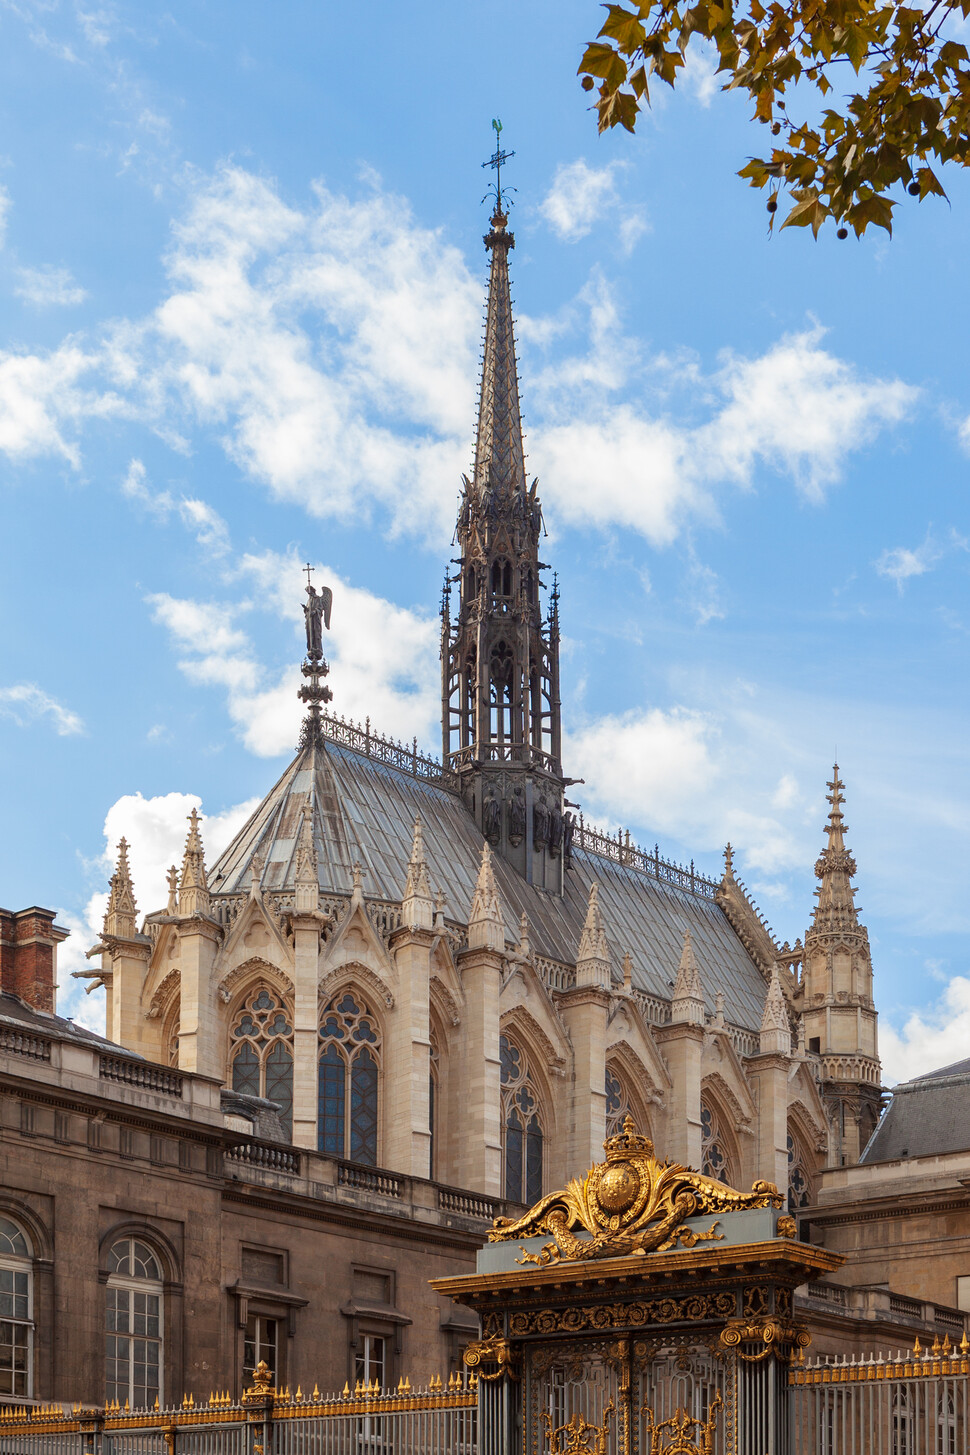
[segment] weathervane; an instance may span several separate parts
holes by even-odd
[[[320,706],[332,700],[332,692],[321,680],[329,674],[329,666],[324,656],[322,635],[324,627],[329,631],[333,594],[329,587],[323,586],[318,593],[311,580],[312,567],[308,562],[305,567],[307,575],[307,600],[303,607],[305,620],[307,655],[301,667],[302,674],[307,680],[298,692],[298,698],[310,705],[310,711],[304,722],[301,734],[301,747],[317,742],[320,736]]]
[[[496,211],[502,212],[502,199],[501,168],[503,164],[515,155],[514,151],[502,151],[500,138],[503,127],[500,119],[493,119],[491,124],[496,134],[496,149],[492,156],[485,162],[481,164],[483,168],[490,167],[494,169],[496,173],[495,193],[496,205]],[[513,187],[510,191],[516,191]]]

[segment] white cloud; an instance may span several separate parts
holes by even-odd
[[[84,723],[76,713],[65,707],[35,684],[22,683],[0,689],[0,715],[13,719],[20,726],[27,726],[41,718],[49,717],[58,736],[69,736],[84,733]]]
[[[227,523],[209,504],[199,499],[184,497],[177,501],[169,491],[155,491],[149,485],[146,468],[140,459],[132,458],[122,484],[122,492],[127,498],[137,501],[159,520],[165,521],[173,512],[177,512],[183,524],[194,533],[199,546],[213,556],[222,556],[228,553],[231,545]]]
[[[87,868],[106,886],[114,870],[120,838],[125,838],[140,920],[145,914],[165,909],[168,893],[167,875],[170,865],[181,866],[187,831],[187,819],[193,808],[200,810],[207,865],[211,865],[259,805],[256,797],[214,814],[204,814],[199,795],[175,791],[146,799],[140,792],[121,796],[108,810],[104,824],[105,848]],[[72,971],[92,969],[85,953],[99,938],[109,895],[106,887],[92,894],[81,914],[60,910],[57,917],[72,933],[58,951],[59,998],[58,1011],[103,1034],[105,1028],[103,992],[87,996],[83,985],[72,979]]]
[[[958,438],[963,448],[970,452],[970,415],[958,426]]]
[[[713,43],[704,41],[695,35],[691,40],[684,58],[685,63],[677,79],[678,89],[693,97],[704,109],[709,108],[714,97],[722,87],[717,75],[718,57],[716,48]]]
[[[879,1029],[880,1054],[886,1076],[890,1082],[906,1080],[966,1059],[970,1045],[970,978],[958,974],[949,981],[942,996],[922,1012],[914,1012],[906,1020],[901,1031],[897,1031],[883,1014]]]
[[[602,168],[590,168],[583,158],[569,164],[561,164],[557,167],[550,190],[540,204],[539,211],[558,237],[565,241],[577,241],[589,233],[604,211],[617,201],[615,174],[618,164],[614,162]]]
[[[0,352],[0,450],[13,459],[44,455],[60,455],[77,468],[80,459],[77,444],[68,437],[68,428],[77,428],[85,418],[110,416],[121,411],[121,402],[113,392],[97,393],[81,388],[80,381],[100,364],[98,357],[87,353],[71,341],[66,341],[60,348],[46,355]]]
[[[20,285],[14,289],[17,296],[38,307],[73,306],[80,304],[87,296],[86,290],[77,284],[68,269],[49,266],[44,266],[37,268],[18,268]]]
[[[897,591],[902,595],[903,587],[912,576],[922,576],[933,567],[943,553],[927,538],[921,546],[917,546],[915,550],[910,550],[908,546],[896,546],[891,550],[884,551],[876,563],[876,569],[880,576],[885,576],[891,581],[895,582]]]
[[[11,206],[11,201],[8,190],[0,183],[0,249],[5,245],[7,220]]]
[[[298,664],[303,650],[302,565],[295,557],[270,553],[244,556],[231,574],[253,597],[221,604],[182,600],[161,593],[150,598],[156,621],[168,630],[182,656],[178,664],[187,677],[200,685],[217,686],[226,690],[230,715],[249,751],[268,757],[294,750],[303,710],[296,695],[301,682]],[[318,566],[318,577],[334,589],[334,612],[327,647],[335,709],[340,715],[363,721],[370,714],[377,730],[401,739],[428,740],[437,712],[437,622],[351,585],[326,566]],[[259,661],[253,642],[236,621],[258,606],[294,623],[292,665],[275,671]]]

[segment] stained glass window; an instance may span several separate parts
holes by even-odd
[[[345,991],[333,999],[325,1010],[320,1030],[321,1043],[318,1118],[318,1148],[327,1154],[373,1165],[378,1163],[381,1034],[376,1020],[366,1004],[355,992]]]
[[[543,1158],[543,1133],[537,1093],[529,1075],[528,1058],[517,1045],[506,1036],[502,1036],[500,1042],[500,1059],[503,1090],[505,1193],[507,1200],[532,1204],[542,1196]]]
[[[153,1250],[138,1238],[124,1238],[115,1243],[109,1251],[105,1333],[106,1379],[106,1399],[133,1408],[146,1408],[162,1397],[162,1360],[163,1346],[162,1303],[163,1293],[161,1269]]]
[[[605,1088],[606,1096],[606,1136],[611,1136],[622,1129],[626,1117],[631,1114],[629,1095],[619,1072],[611,1067],[607,1067]]]
[[[787,1137],[788,1165],[788,1206],[790,1212],[809,1205],[812,1199],[811,1181],[806,1165],[806,1160],[796,1137],[790,1131]]]
[[[292,1136],[293,1082],[292,1023],[288,1009],[275,992],[262,987],[253,993],[237,1016],[231,1034],[232,1088],[239,1092],[264,1097],[276,1103],[286,1134]]]
[[[702,1101],[701,1112],[702,1154],[702,1170],[704,1174],[732,1186],[736,1183],[737,1174],[729,1155],[725,1139],[720,1126],[718,1113],[709,1103]]]
[[[32,1305],[33,1269],[30,1244],[19,1226],[6,1217],[0,1217],[0,1394],[30,1397],[32,1393],[33,1339],[34,1330]]]

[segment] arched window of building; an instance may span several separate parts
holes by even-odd
[[[606,1071],[606,1133],[608,1137],[622,1129],[625,1118],[631,1114],[629,1097],[621,1075],[613,1066],[607,1066]]]
[[[231,1033],[231,1080],[233,1090],[267,1098],[279,1106],[281,1120],[288,1136],[292,1135],[293,1087],[293,1032],[290,1014],[277,993],[262,986],[253,993],[239,1013]]]
[[[528,1058],[522,1049],[504,1034],[500,1039],[500,1050],[503,1108],[503,1148],[505,1197],[509,1200],[533,1205],[541,1197],[543,1174],[543,1135],[539,1098],[530,1076]]]
[[[704,1175],[714,1178],[732,1187],[736,1185],[738,1175],[729,1149],[730,1145],[721,1126],[720,1114],[711,1102],[702,1099],[701,1112],[702,1154],[702,1171]]]
[[[437,1035],[432,1031],[430,1035],[429,1074],[429,1178],[434,1179],[436,1174],[437,1156],[437,1119],[439,1099],[438,1090],[440,1067]]]
[[[497,558],[492,565],[491,572],[492,594],[498,598],[509,598],[512,593],[512,571],[511,564],[506,558]]]
[[[33,1279],[32,1248],[25,1233],[18,1224],[5,1216],[0,1216],[0,1394],[31,1397],[33,1364]]]
[[[501,742],[511,738],[511,713],[512,701],[513,653],[504,639],[497,644],[491,656],[490,673],[490,691],[491,733],[495,741]]]
[[[378,1163],[379,1099],[381,1036],[377,1020],[357,992],[345,991],[332,1000],[325,1011],[320,1031],[321,1047],[319,1072],[318,1148],[329,1155],[373,1165]]]
[[[810,1204],[812,1199],[812,1181],[808,1161],[799,1139],[789,1127],[787,1138],[788,1168],[788,1208],[791,1213]]]
[[[163,1287],[161,1266],[152,1248],[138,1237],[125,1237],[115,1242],[109,1250],[106,1295],[106,1400],[135,1408],[152,1407],[157,1399],[163,1403]]]

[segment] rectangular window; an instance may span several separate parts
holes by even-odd
[[[243,1377],[245,1384],[249,1384],[256,1368],[261,1361],[268,1365],[274,1386],[282,1384],[282,1372],[279,1367],[279,1321],[275,1318],[257,1314],[250,1314],[247,1320],[244,1343]]]
[[[132,1408],[149,1408],[160,1398],[161,1296],[122,1286],[109,1287],[106,1291],[106,1397],[108,1401],[117,1401],[122,1408],[127,1404]]]
[[[32,1329],[30,1325],[17,1323],[7,1320],[0,1320],[0,1393],[9,1395],[30,1396],[31,1343]]]
[[[381,1336],[361,1333],[355,1358],[355,1380],[368,1385],[376,1380],[379,1387],[383,1388],[385,1384],[385,1339]]]

